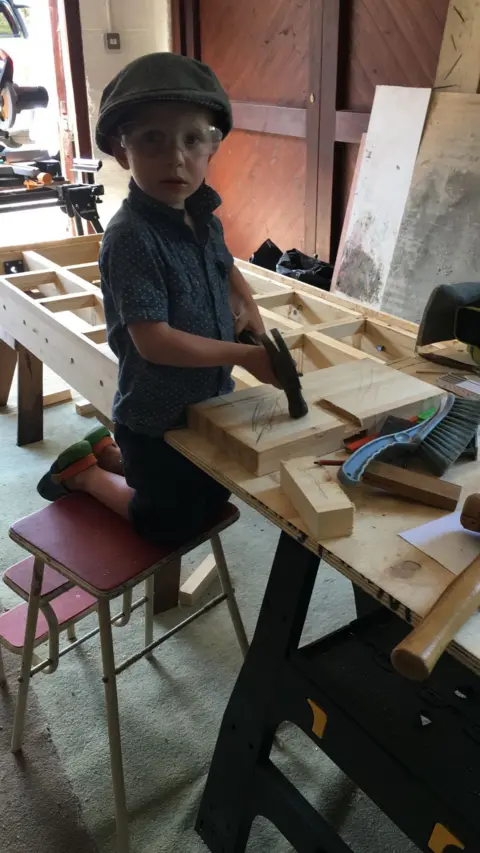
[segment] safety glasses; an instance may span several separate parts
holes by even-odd
[[[151,124],[140,125],[132,123],[124,126],[120,129],[120,141],[123,148],[132,150],[148,158],[156,158],[163,155],[174,147],[182,151],[183,155],[197,158],[209,156],[215,152],[222,138],[221,131],[210,125],[195,123],[177,127],[168,127]]]

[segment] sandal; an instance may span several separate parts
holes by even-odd
[[[41,497],[52,502],[70,493],[65,481],[83,472],[97,463],[97,459],[92,450],[92,446],[89,441],[85,440],[73,444],[60,454],[46,474],[42,477],[37,486],[37,490]]]

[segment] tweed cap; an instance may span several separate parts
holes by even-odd
[[[110,140],[122,118],[131,106],[157,101],[182,101],[207,107],[215,113],[216,125],[225,138],[232,128],[232,113],[229,99],[213,71],[205,64],[182,55],[165,52],[146,54],[130,63],[105,87],[102,96],[96,130],[96,143],[101,152],[112,154]]]

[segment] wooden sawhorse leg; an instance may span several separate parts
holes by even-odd
[[[43,440],[43,365],[41,361],[21,345],[17,343],[18,357],[18,414],[17,441],[18,447]]]
[[[251,827],[261,801],[257,791],[263,772],[270,763],[268,759],[276,729],[274,708],[275,694],[282,670],[289,656],[299,645],[321,556],[310,552],[287,534],[282,533],[276,553],[254,636],[225,713],[196,823],[196,830],[212,853],[243,853],[246,848]],[[317,853],[321,849],[328,853],[347,853],[349,849],[324,820],[271,765],[269,772],[270,793],[281,792],[288,797],[281,828],[293,847],[301,853]],[[298,823],[293,820],[295,815],[301,818],[301,839],[298,830]]]
[[[0,408],[7,405],[11,387],[17,362],[17,353],[15,349],[13,340],[11,345],[4,340],[2,336],[4,334],[0,328]]]

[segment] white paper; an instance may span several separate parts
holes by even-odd
[[[480,534],[465,530],[460,523],[460,512],[456,512],[400,534],[401,537],[424,553],[437,561],[455,575],[459,574],[471,564],[480,553]]]
[[[458,387],[463,389],[480,395],[480,383],[472,380],[467,380],[459,383]]]

